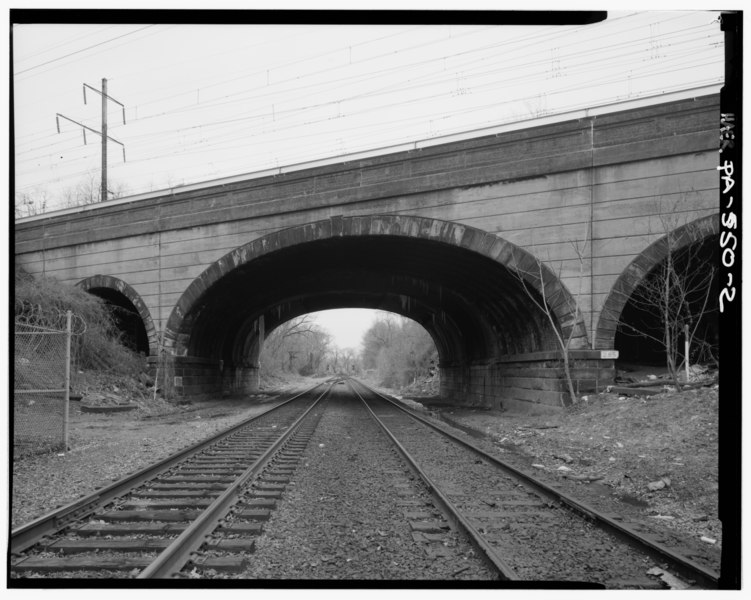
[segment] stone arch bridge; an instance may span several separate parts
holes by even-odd
[[[440,355],[441,395],[472,405],[514,404],[557,407],[568,401],[561,377],[555,330],[572,339],[573,374],[580,391],[595,390],[613,381],[615,332],[624,304],[645,275],[666,256],[669,239],[678,247],[718,235],[718,151],[719,95],[706,89],[644,101],[618,104],[371,152],[240,176],[16,220],[15,261],[26,270],[77,285],[131,311],[137,346],[154,361],[161,352],[173,362],[175,391],[184,395],[249,391],[256,385],[259,353],[265,333],[294,316],[329,308],[364,307],[393,311],[420,322],[433,337]],[[549,305],[552,320],[534,306],[530,294]]]

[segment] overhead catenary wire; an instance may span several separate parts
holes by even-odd
[[[229,119],[211,124],[211,125],[222,124],[232,125],[247,119],[247,117],[241,117],[234,119]],[[388,108],[392,105],[381,105],[375,108],[367,109],[370,111],[387,108]],[[208,127],[208,125],[197,125],[190,128],[193,129],[200,129]],[[692,63],[691,65],[687,65],[681,68],[696,68],[698,63]],[[254,119],[261,119],[269,114],[264,115],[255,115]],[[610,76],[610,81],[617,81],[619,78]],[[326,121],[331,119],[319,119],[318,122]],[[403,101],[396,105],[407,105]],[[281,118],[282,114],[280,111],[277,116]],[[659,74],[659,70],[654,72]],[[476,110],[476,106],[471,108]],[[364,114],[361,110],[359,114]],[[278,131],[282,128],[277,127]],[[236,128],[233,132],[237,133]],[[602,79],[597,81],[603,81]]]
[[[214,105],[226,105],[226,102],[215,102],[213,103],[204,103],[199,106],[191,105],[180,108],[172,108],[171,112],[173,114],[180,110],[184,110],[187,112],[204,109]],[[288,94],[293,97],[299,93],[305,91],[309,86],[299,87],[287,90]],[[166,111],[146,118],[151,118],[164,116],[167,112]],[[239,98],[238,101],[244,101],[248,99],[246,91],[244,97]],[[355,79],[350,79],[348,83],[352,83],[359,80]],[[336,84],[341,86],[345,83],[340,81]],[[449,58],[446,56],[442,56],[439,60]],[[400,89],[397,84],[394,88],[396,90]],[[304,78],[308,78],[310,74],[305,74]],[[392,67],[390,70],[398,69],[398,67]],[[429,61],[421,61],[424,63]],[[406,67],[402,64],[402,68]],[[316,84],[320,86],[320,83]],[[467,74],[469,77],[470,73]]]
[[[418,62],[408,63],[402,63],[385,70],[390,72],[398,71],[402,72],[410,68],[420,64],[425,64],[431,62],[439,62],[469,53],[473,53],[484,50],[493,49],[498,49],[503,46],[513,43],[520,43],[519,39],[511,42],[505,41],[484,46],[480,48],[475,48],[462,52],[458,52],[451,55],[444,55],[437,58],[432,58]],[[333,72],[347,65],[338,65],[336,66],[327,68],[310,73],[306,73],[302,78],[307,78],[327,72]],[[240,96],[237,101],[243,101],[247,99],[247,92],[238,92],[238,93],[223,97],[221,101],[217,101],[216,104],[225,104],[230,101],[224,99],[232,96]],[[551,36],[543,33],[539,33],[530,36],[526,36],[522,39],[528,43],[533,41],[536,38],[546,38],[550,39]],[[547,53],[547,50],[539,51],[525,49],[524,52],[527,57],[531,55]],[[305,88],[298,87],[285,90],[292,95],[296,93],[302,92]],[[620,44],[626,48],[635,42],[631,40]],[[197,109],[197,107],[192,105],[188,105],[183,108],[188,111]],[[291,79],[273,82],[276,85],[282,85]],[[384,53],[368,59],[381,58],[388,55],[388,53]],[[344,85],[341,80],[335,78],[336,85],[340,87]],[[414,46],[410,48],[403,49],[399,52],[403,53],[420,46]],[[371,70],[366,76],[371,76],[374,74]],[[322,82],[316,82],[316,86],[321,86]],[[266,92],[262,95],[271,95],[271,92]],[[351,83],[355,80],[351,79],[346,83]],[[161,116],[165,113],[161,113],[153,116]],[[297,80],[301,79],[301,76],[294,79]],[[181,96],[192,92],[185,92]],[[597,56],[602,55],[598,51]],[[457,68],[461,68],[461,65],[457,65]],[[613,47],[612,42],[609,47]],[[566,55],[567,58],[572,55]],[[635,40],[637,42],[643,40]],[[241,79],[238,76],[237,80]],[[676,19],[680,17],[673,17]],[[145,118],[152,118],[151,116]],[[432,41],[431,44],[436,42]],[[234,79],[228,81],[234,81]]]
[[[303,147],[299,144],[299,140],[319,137],[314,133],[303,135],[296,133],[287,139],[296,141],[296,149],[300,150],[304,148],[305,152],[310,151],[310,155],[300,152],[283,154],[281,161],[277,160],[271,165],[267,163],[263,166],[250,164],[246,160],[242,172],[268,166],[278,166],[285,163],[296,162],[296,157],[301,160],[318,158],[328,155],[321,151],[321,141]],[[172,150],[148,156],[138,159],[130,159],[131,164],[149,164],[156,158],[167,158],[171,156],[179,156],[186,157],[203,154],[212,149],[236,150],[244,147],[243,143],[233,146],[227,144],[247,136],[235,136],[235,139],[223,144],[207,144],[202,147],[190,149]],[[392,120],[383,124],[362,126],[355,129],[348,125],[342,130],[334,133],[334,135],[342,135],[346,132],[369,129],[374,133],[383,133],[387,131],[402,131],[398,126],[387,129],[385,125],[399,123],[399,121]],[[497,119],[486,119],[475,123],[473,128],[491,124],[498,124]],[[93,164],[89,169],[75,171],[69,176],[73,178],[89,173],[94,168]],[[383,143],[382,145],[398,143],[412,139],[409,135],[407,138],[395,138]],[[496,107],[495,103],[475,108],[475,112],[483,109],[490,109]],[[364,149],[368,146],[347,147],[347,152]],[[467,127],[462,127],[458,129],[441,131],[442,135],[462,130]],[[36,189],[41,184],[30,184],[20,189]],[[129,192],[134,193],[144,187],[140,186],[136,188],[129,188]],[[170,172],[170,168],[157,171],[150,171],[150,173]],[[438,112],[429,116],[440,119],[442,113]],[[671,87],[659,90],[661,92],[674,91]],[[409,123],[411,118],[401,119],[401,123]],[[289,126],[284,129],[294,131],[297,126]],[[226,167],[230,161],[224,160],[222,164]],[[56,182],[61,183],[64,178],[57,178]],[[332,154],[342,154],[343,150]],[[576,105],[565,108],[573,109]],[[194,181],[189,178],[187,182]],[[281,129],[274,130],[278,133]],[[443,116],[444,119],[451,118]]]
[[[539,33],[525,36],[519,40],[503,41],[503,42],[486,45],[478,49],[472,49],[465,52],[453,54],[456,56],[468,53],[472,53],[488,49],[496,49],[509,44],[518,44],[524,42],[531,43],[537,39],[543,39],[547,36],[543,33]],[[308,78],[329,70],[335,70],[341,67],[337,66],[320,71],[304,73],[303,78]],[[306,88],[293,88],[286,90],[292,95],[299,92],[301,92]],[[166,98],[175,97],[179,95],[191,94],[196,90],[191,90],[178,94],[174,94]],[[391,71],[402,69],[407,65],[402,64],[390,68]],[[525,56],[528,56],[535,53],[535,51],[524,48]],[[451,55],[444,55],[436,59],[430,59],[441,61],[451,57]],[[388,53],[383,53],[370,58],[372,59],[381,58],[390,54]],[[223,83],[240,79],[240,76],[232,79],[227,80]],[[156,99],[151,103],[161,101],[164,99]],[[285,81],[280,82],[275,82],[275,86],[281,83],[285,83]],[[402,54],[410,49],[402,49]],[[195,107],[189,106],[185,108],[189,110]],[[203,86],[204,90],[212,86]],[[142,71],[138,73],[143,77],[143,73]],[[156,116],[161,116],[165,113],[161,113]],[[333,53],[332,51],[322,55]],[[280,67],[286,66],[286,64],[282,64]],[[492,29],[490,26],[485,29]],[[614,21],[619,21],[617,17]],[[421,62],[431,62],[429,60]],[[455,36],[454,39],[457,37],[462,37],[460,36]],[[560,36],[565,34],[557,34]],[[412,46],[416,48],[420,46]],[[144,106],[143,102],[140,106]],[[295,64],[293,63],[286,63],[289,64]],[[307,57],[305,60],[309,60]],[[429,43],[434,43],[434,41]]]
[[[19,54],[18,50],[14,50],[14,60],[17,62],[24,62],[36,57],[53,51],[61,47],[77,43],[79,41],[92,36],[97,35],[114,27],[114,25],[110,25],[99,29],[95,29],[81,35],[66,38],[64,41],[58,43],[54,43],[48,46],[43,47],[34,52],[25,55]]]
[[[299,151],[293,154],[288,154],[284,155],[285,161],[280,163],[279,160],[269,159],[262,168],[268,168],[282,164],[289,164],[297,162],[301,160],[311,159],[310,151],[318,148],[319,144],[314,142],[307,146],[297,144],[296,146]],[[230,165],[241,162],[245,163],[245,168],[239,167],[236,172],[237,174],[248,171],[247,164],[248,156],[243,153],[243,158],[239,158],[229,162],[224,162],[225,172]],[[202,154],[204,150],[196,149],[196,150],[185,152],[178,152],[172,153],[176,157],[184,157],[193,154]],[[142,188],[130,190],[131,193],[135,193],[140,190],[147,191],[154,188]],[[233,147],[228,145],[226,149],[238,149],[243,148],[242,143]],[[347,150],[349,152],[367,149],[367,147],[363,148],[354,147]],[[161,172],[169,172],[169,168],[161,171],[151,171],[152,174],[157,174]],[[300,140],[299,136],[293,136],[289,139]],[[395,132],[399,130],[399,127],[394,127]],[[452,131],[445,131],[446,135]],[[150,162],[144,158],[144,162]],[[188,182],[182,181],[183,184]]]
[[[61,61],[65,59],[111,43],[115,41],[155,26],[153,25],[148,25],[138,29],[92,45],[46,61],[13,73],[14,77],[17,77],[21,75],[48,65]]]
[[[232,136],[236,138],[242,135],[236,126],[244,121],[250,122],[255,121],[260,122],[272,116],[268,111],[267,113],[222,120],[208,124],[191,126],[190,129],[201,129],[209,126],[224,125],[232,126]],[[395,104],[384,104],[355,113],[360,115],[377,110],[387,109],[397,106],[404,106],[426,98],[420,98],[409,101],[401,101]],[[609,72],[607,77],[589,80],[600,83],[619,81],[620,75]],[[514,84],[514,80],[508,80],[501,83],[490,83],[485,86],[478,86],[478,90],[486,86],[489,90],[500,89],[508,83]],[[678,69],[696,68],[705,64],[693,61],[684,65],[671,67],[670,73]],[[574,91],[587,89],[581,86],[572,86],[549,92],[552,95],[566,91]],[[656,75],[669,72],[667,70],[663,71],[658,69],[642,73],[641,76]],[[285,115],[285,110],[276,112],[277,121],[281,121]],[[310,106],[305,108],[314,108],[336,104],[336,101],[320,105]],[[328,117],[313,121],[318,123],[332,120]],[[298,110],[289,110],[286,114],[299,114]],[[276,131],[281,131],[286,128],[277,124]],[[507,99],[497,104],[510,103]],[[522,101],[523,97],[519,97],[514,99]],[[306,125],[312,124],[311,120],[307,121]],[[476,110],[476,105],[469,110]],[[635,77],[640,75],[635,73]]]
[[[172,133],[179,133],[200,128],[207,128],[227,124],[234,125],[245,120],[251,122],[255,120],[268,118],[271,114],[270,110],[262,113],[209,122],[207,122],[180,128],[172,128],[150,132],[146,134],[136,135],[132,141],[136,141],[140,138],[144,138],[149,139],[154,137]],[[339,99],[286,110],[276,109],[275,115],[278,120],[282,120],[286,115],[317,108],[328,106],[332,106],[338,103],[347,102],[365,96],[372,97],[379,94],[377,91],[370,94],[360,94]],[[44,149],[46,154],[50,151],[47,144],[26,150],[19,151],[18,155],[22,155],[35,149]],[[696,62],[687,62],[683,65],[677,64],[674,68],[680,68],[697,67]],[[587,65],[579,68],[591,73],[591,65]],[[686,58],[691,58],[690,49],[685,55]],[[640,72],[634,72],[632,76],[639,76]],[[507,80],[512,83],[515,80]],[[617,62],[613,66],[618,66]]]
[[[155,99],[150,102],[140,104],[139,107],[186,95],[193,95],[196,89],[191,89],[180,93]],[[169,114],[173,114],[182,109],[186,109],[189,111],[195,108],[192,102],[182,107],[171,107],[170,111],[165,111],[145,118],[157,118]],[[309,57],[304,60],[286,63],[276,66],[280,68],[286,67],[301,62],[306,62],[312,59]],[[228,83],[242,79],[243,77],[238,76],[230,79],[226,79],[215,85],[219,85]],[[301,93],[306,88],[294,88],[287,91],[291,94]],[[310,78],[321,72],[306,72],[303,77]],[[341,52],[341,49],[317,55],[320,57],[337,52]],[[202,109],[213,105],[209,103],[204,103],[199,107]],[[213,85],[203,85],[202,90],[210,89]],[[394,53],[387,53],[370,58],[378,58]],[[288,80],[280,82],[273,82],[275,87]],[[390,71],[399,70],[399,67],[391,67]],[[377,39],[385,39],[392,36],[385,36]],[[374,40],[370,40],[360,45],[370,43]],[[138,73],[143,77],[143,70]],[[336,68],[330,68],[325,70],[332,70]],[[255,74],[261,73],[261,71],[257,71]],[[134,120],[145,120],[143,118]],[[316,83],[315,85],[320,85],[320,83]],[[238,101],[242,101],[241,97]]]
[[[281,119],[286,114],[318,108],[325,106],[329,106],[363,97],[374,97],[380,94],[389,92],[373,91],[369,91],[371,92],[358,94],[316,104],[307,105],[286,110],[278,109],[275,110],[275,116]],[[181,131],[198,127],[206,127],[228,123],[236,123],[245,118],[252,120],[253,119],[265,118],[270,114],[270,110],[267,113],[205,123],[187,128],[182,128],[157,131],[153,133],[154,136],[163,135],[170,132]],[[593,72],[593,63],[589,63],[583,66],[568,68],[569,74],[580,71],[584,69],[591,75]],[[607,71],[612,71],[613,67],[618,66],[618,63],[611,63]],[[691,51],[687,50],[685,54],[686,58],[691,58]],[[402,86],[398,89],[404,91],[411,88]],[[489,75],[498,71],[485,72],[485,75]],[[412,86],[412,89],[419,89],[420,85]],[[697,66],[692,62],[686,64],[692,66]],[[530,76],[525,74],[524,77],[529,80]],[[524,66],[532,66],[533,63],[528,63]],[[512,82],[515,80],[503,80]]]
[[[400,64],[384,63],[389,51],[374,52],[367,70],[355,73],[344,61],[303,72],[299,77],[271,78],[271,86],[258,90],[241,90],[213,97],[207,93],[244,80],[246,73],[201,86],[200,102],[185,102],[176,107],[173,100],[196,92],[188,90],[138,103],[142,110],[137,120],[128,113],[128,121],[137,125],[127,139],[130,165],[141,166],[160,158],[201,156],[205,152],[239,149],[245,138],[277,139],[281,142],[298,141],[296,150],[273,151],[283,161],[305,149],[303,159],[363,147],[360,140],[346,140],[346,132],[357,132],[360,137],[373,136],[378,145],[388,145],[386,134],[397,144],[401,133],[418,137],[435,134],[427,120],[440,124],[440,133],[451,131],[453,126],[471,128],[504,120],[493,116],[493,107],[513,106],[511,102],[487,101],[490,96],[525,81],[533,85],[548,82],[552,60],[551,48],[526,47],[521,40],[482,40],[469,50],[463,51],[450,47],[437,58],[425,57],[404,47]],[[562,50],[555,55],[564,63],[565,85],[559,82],[545,96],[550,102],[557,95],[567,103],[564,93],[585,93],[590,85],[614,85],[627,79],[626,67],[630,67],[631,82],[643,79],[654,91],[661,89],[648,79],[706,67],[710,70],[721,65],[722,35],[700,36],[700,25],[635,36],[644,47],[651,37],[670,48],[670,56],[634,65],[626,41],[612,42],[595,51],[582,48],[582,39],[557,30],[554,36]],[[45,143],[50,135],[40,131],[28,137],[17,135],[17,158],[46,165],[58,155],[57,148]],[[714,43],[718,48],[718,61],[694,61],[694,49]],[[421,102],[426,103],[420,114],[422,125],[403,129],[401,125],[410,125],[410,115]],[[513,97],[518,104],[538,102],[536,93],[529,92]],[[523,53],[523,58],[509,69],[507,52]],[[331,125],[321,144],[307,143],[321,135],[322,125]],[[37,170],[17,163],[16,173],[24,176]],[[146,105],[159,109],[159,103],[166,103],[164,111],[142,114]],[[611,94],[612,100],[626,98],[626,87]],[[625,31],[631,15],[620,18],[618,31]],[[193,124],[177,124],[179,115],[193,118]],[[459,78],[466,77],[466,96],[455,95],[464,82]],[[164,125],[146,130],[147,124],[163,118]],[[320,54],[335,56],[349,47],[343,47]],[[223,160],[221,170],[238,160],[230,157]],[[525,41],[551,39],[551,35],[532,38],[526,33]],[[38,180],[18,189],[28,189],[45,184]],[[358,125],[355,120],[368,117],[373,124]],[[210,115],[213,109],[222,109],[221,118]],[[452,109],[440,114],[441,101]],[[414,45],[428,47],[441,39]],[[281,100],[272,95],[280,91],[287,96]],[[702,71],[702,83],[713,79]],[[70,142],[59,148],[70,153]],[[598,36],[608,41],[606,29]],[[496,56],[499,47],[506,49],[502,55]],[[587,75],[587,84],[576,80]],[[458,30],[468,36],[472,29]],[[79,174],[91,169],[70,170]],[[406,32],[393,33],[393,40]],[[671,16],[673,22],[680,23],[678,17]]]

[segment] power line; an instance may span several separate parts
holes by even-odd
[[[270,117],[271,113],[268,112],[215,121],[201,125],[196,125],[185,128],[171,129],[160,132],[153,132],[139,136],[148,139],[158,135],[162,137],[162,141],[166,141],[162,134],[169,133],[176,133],[207,128],[215,128],[221,125],[234,125],[238,123],[253,121],[261,121]],[[353,96],[339,100],[332,101],[290,109],[286,111],[277,111],[276,116],[277,120],[283,119],[286,115],[290,116],[298,114],[305,110],[309,110],[334,105],[340,102],[363,96],[363,97],[372,98],[373,94],[362,94],[358,96]],[[477,90],[484,89],[492,90],[503,84],[513,83],[514,79],[510,80],[506,79],[502,84],[495,80],[488,84],[477,86]],[[589,62],[580,66],[579,70],[587,73],[592,81],[596,71],[593,67],[593,63]],[[602,70],[612,77],[612,72],[619,64],[610,62],[607,70]],[[686,63],[685,67],[678,65],[671,67],[671,71],[676,68],[698,67],[697,63],[696,62]],[[390,104],[382,105],[368,111],[377,110],[400,105],[399,102]],[[638,71],[633,71],[633,79],[637,79],[638,77],[645,76],[644,72]],[[582,87],[571,86],[567,89],[586,89]],[[668,72],[667,71],[653,70],[652,73]],[[347,116],[351,116],[362,113],[355,112]],[[529,79],[529,76],[525,74],[523,77]],[[316,122],[321,122],[328,119],[322,119]],[[153,144],[151,144],[151,149],[154,149]],[[648,70],[646,74],[650,74]],[[235,133],[238,131],[233,129]]]
[[[19,62],[24,62],[41,55],[49,53],[58,48],[70,45],[89,37],[97,35],[116,26],[111,25],[103,28],[92,31],[71,39],[69,38],[62,42],[48,46],[30,54],[24,56],[20,56],[14,51],[14,59]]]
[[[292,138],[308,140],[319,134],[311,130],[327,122],[337,123],[326,143],[334,148],[336,136],[347,137],[346,133],[355,130],[380,137],[388,128],[402,134],[400,124],[415,121],[411,117],[388,118],[402,108],[405,115],[421,102],[427,102],[420,112],[421,126],[428,127],[428,118],[444,124],[466,122],[470,113],[477,118],[471,123],[499,123],[497,111],[511,102],[483,102],[490,93],[526,82],[545,83],[551,62],[549,47],[541,49],[535,40],[552,38],[543,34],[528,34],[522,39],[497,41],[464,51],[448,52],[437,58],[421,59],[409,50],[428,46],[436,41],[414,44],[401,50],[399,65],[388,66],[376,58],[386,60],[394,52],[382,52],[368,58],[369,70],[343,78],[326,77],[338,73],[348,74],[345,63],[305,72],[300,76],[273,81],[269,89],[237,92],[213,101],[200,103],[140,118],[136,122],[179,113],[199,115],[198,111],[206,111],[220,107],[227,110],[221,119],[203,120],[201,125],[169,128],[137,135],[136,149],[151,150],[147,159],[137,152],[136,164],[164,156],[200,155],[205,152],[240,146],[236,143],[252,136],[283,136],[286,131],[294,131]],[[574,62],[564,67],[568,85],[559,85],[550,95],[585,91],[594,85],[626,82],[625,72],[619,70],[633,60],[624,50],[635,41],[610,43],[597,49],[576,50],[583,38],[572,40],[568,32],[555,32],[563,50],[558,57]],[[630,76],[635,80],[702,66],[691,61],[693,45],[686,39],[695,28],[664,32],[655,39],[684,48],[668,62],[639,63]],[[476,98],[450,96],[452,81],[465,75]],[[281,89],[289,98],[299,97],[309,101],[300,106],[280,107],[269,93]],[[450,99],[454,116],[431,110],[446,97]],[[352,126],[354,118],[381,112],[365,126]],[[617,34],[639,29],[628,19],[621,21]],[[205,89],[243,80],[246,75],[240,75],[200,88]],[[523,60],[507,67],[509,53],[523,52]],[[259,103],[269,102],[265,110],[251,104],[251,110],[241,112],[245,103]],[[587,38],[608,40],[613,31],[602,29],[597,36]],[[50,134],[34,134],[26,140],[38,144]],[[41,145],[18,152],[25,155],[50,147]],[[514,101],[522,103],[536,96],[528,91],[525,97],[515,96]],[[175,152],[169,152],[178,140],[183,135],[183,147]],[[396,73],[401,76],[397,82],[387,82],[384,77]],[[366,85],[371,89],[346,93],[357,85]],[[343,114],[336,115],[336,105],[348,104]],[[147,103],[142,106],[180,96],[173,94]],[[450,69],[441,71],[441,61],[452,64]],[[346,46],[322,55],[346,51]],[[588,75],[588,82],[579,81],[584,75]],[[431,72],[421,72],[425,65]],[[309,57],[290,64],[308,61]],[[320,102],[309,102],[318,96]],[[36,69],[52,61],[31,68]],[[129,155],[132,141],[129,137]]]
[[[264,91],[260,93],[256,92],[251,92],[252,96],[248,96],[248,92],[239,92],[233,95],[237,96],[242,94],[242,96],[236,100],[227,100],[221,99],[207,104],[195,105],[188,105],[178,108],[170,110],[169,113],[173,114],[180,111],[189,112],[197,110],[202,110],[209,107],[215,107],[230,104],[236,102],[243,102],[254,99],[258,99],[271,96],[272,92]],[[347,87],[358,81],[362,81],[373,76],[370,72],[369,74],[361,75],[354,79],[350,79],[345,82],[337,79],[337,87]],[[597,57],[597,61],[602,62],[610,59],[606,57],[604,59],[601,52],[588,51],[583,53],[577,53],[565,56],[590,55]],[[514,70],[535,65],[546,64],[548,59],[534,61],[529,61],[523,64],[513,66]],[[291,97],[299,93],[307,87],[321,86],[321,83],[313,83],[304,87],[298,86],[287,91]],[[365,93],[341,98],[330,101],[329,104],[334,104],[338,102],[342,102],[366,95]],[[487,75],[500,72],[509,69],[505,64],[501,69],[495,69],[487,70],[483,73],[474,76]],[[384,70],[386,71],[403,71],[414,65],[414,64],[397,66]],[[399,84],[391,84],[388,86],[396,91],[403,91],[411,88],[403,86],[399,87]],[[167,113],[157,113],[159,114],[143,117],[138,120],[143,120],[162,116]],[[627,49],[629,42],[623,42],[620,46]],[[592,68],[593,62],[589,61],[589,68]],[[420,64],[431,61],[422,61]],[[535,54],[533,51],[531,55]]]
[[[272,92],[255,93],[248,99],[248,92],[237,92],[234,96],[242,96],[234,100],[225,100],[221,99],[210,103],[202,103],[198,105],[190,104],[176,109],[174,108],[168,111],[171,115],[179,111],[191,112],[195,110],[201,110],[213,106],[218,106],[230,104],[234,102],[242,102],[253,98],[258,99],[262,97],[268,97]],[[497,49],[509,43],[518,43],[518,39],[516,42],[504,42],[500,44],[491,44],[478,49],[473,49],[460,53],[456,53],[452,55],[446,55],[437,59],[439,61],[455,57],[468,52],[475,52],[490,48],[491,49]],[[338,88],[344,85],[351,85],[357,81],[363,81],[369,78],[375,77],[375,73],[371,71],[370,73],[359,75],[355,78],[350,78],[345,82],[336,79],[335,84]],[[304,89],[314,87],[319,87],[335,82],[316,82],[303,86],[297,86],[288,90],[287,93],[293,96],[302,92]],[[381,70],[381,72],[391,72],[399,70],[403,71],[406,69],[419,64],[423,64],[430,61],[421,61],[407,65],[402,64],[397,66]],[[154,118],[168,114],[163,112],[138,119],[140,121],[147,119]],[[397,84],[390,84],[390,87],[396,91],[403,89],[409,89]],[[315,73],[322,73],[336,70],[340,67],[333,67],[328,69],[320,70]],[[305,73],[302,78],[310,78],[314,73]],[[530,54],[529,52],[525,52],[525,57],[528,58],[536,53],[534,51]],[[241,79],[241,77],[237,77],[228,80],[224,80],[222,83]],[[528,41],[535,36],[525,36],[524,39]],[[485,73],[498,72],[493,70],[488,71],[486,69]],[[339,98],[341,99],[335,100],[340,102],[346,100],[343,98]],[[421,76],[420,79],[425,79],[426,76]],[[577,54],[575,53],[567,56],[574,56]],[[538,37],[543,34],[534,34]],[[194,93],[195,89],[191,92],[185,92],[188,93]],[[330,54],[331,52],[325,53],[322,55]],[[384,54],[380,54],[379,57],[384,56]],[[278,82],[272,85],[279,85]],[[461,66],[461,68],[466,68],[466,66]],[[167,97],[177,97],[174,95]],[[295,62],[291,62],[290,64],[295,64]],[[434,75],[437,77],[440,73]],[[206,89],[206,86],[201,86],[205,89]],[[340,48],[337,52],[341,52]],[[231,95],[224,98],[233,96]],[[285,80],[283,83],[289,80]],[[485,60],[481,58],[480,60]]]
[[[95,44],[59,57],[49,60],[39,64],[14,73],[16,77],[20,75],[67,58],[87,51],[112,42],[117,40],[134,34],[154,26],[155,25],[149,25],[138,29]]]

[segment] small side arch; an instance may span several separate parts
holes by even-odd
[[[688,223],[676,229],[654,242],[640,253],[623,271],[612,287],[603,305],[595,332],[594,349],[614,349],[616,331],[624,308],[631,296],[647,275],[668,256],[669,249],[678,250],[720,233],[719,214],[711,214]]]
[[[128,284],[122,280],[112,276],[104,275],[96,275],[80,281],[76,285],[85,291],[103,298],[129,310],[134,309],[143,325],[148,348],[148,354],[152,356],[158,354],[158,336],[149,310],[139,294]],[[142,346],[139,350],[146,350]]]

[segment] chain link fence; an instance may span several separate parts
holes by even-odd
[[[14,337],[14,402],[13,439],[15,457],[51,451],[64,451],[68,449],[68,424],[71,362],[71,342],[73,334],[73,315],[69,312],[54,319],[41,319],[38,315],[27,312],[20,315],[17,310]]]

